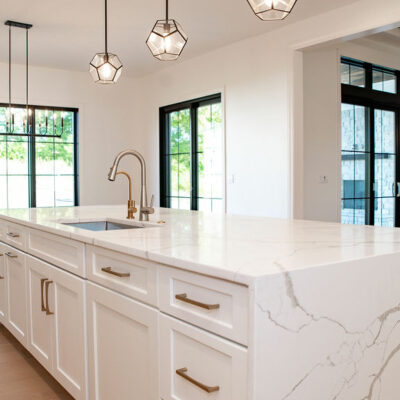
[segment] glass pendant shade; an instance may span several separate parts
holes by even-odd
[[[187,42],[188,38],[179,23],[172,19],[167,20],[158,20],[155,24],[146,42],[147,45],[154,57],[162,61],[172,61],[177,59],[182,52]]]
[[[247,0],[249,4],[254,12],[261,20],[265,21],[282,20],[286,18],[290,13],[298,0]]]
[[[108,84],[116,83],[121,75],[122,69],[122,64],[117,55],[110,53],[97,53],[93,58],[90,63],[90,67],[89,71],[95,83]]]

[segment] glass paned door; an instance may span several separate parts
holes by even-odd
[[[370,111],[367,107],[350,104],[342,104],[342,153],[341,160],[342,182],[342,192],[341,219],[342,223],[351,224],[370,224],[370,218],[369,205],[371,201],[370,190],[370,160],[371,156],[370,145],[370,124],[369,119]]]
[[[400,179],[397,164],[397,126],[398,112],[393,110],[342,103],[342,115],[341,186],[342,195],[341,206],[341,223],[351,224],[372,225],[391,227],[398,226],[397,220],[400,208]]]
[[[399,193],[396,176],[396,113],[393,111],[374,109],[374,123],[375,127],[374,131],[375,151],[374,173],[375,177],[374,182],[374,194],[375,198],[374,209],[374,225],[392,227],[396,225],[395,217],[396,203],[396,198]]]

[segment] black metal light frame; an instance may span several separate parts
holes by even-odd
[[[277,8],[272,4],[270,9],[268,10],[257,12],[254,9],[252,5],[249,0],[247,0],[248,3],[255,15],[260,19],[265,22],[268,22],[281,21],[287,18],[294,8],[297,3],[297,0],[294,1],[292,8],[288,11]],[[264,19],[259,15],[266,13],[270,11],[275,11],[273,10],[280,12],[284,14],[284,16],[283,18],[275,19],[267,20],[269,19]]]
[[[63,132],[63,117],[61,117],[61,133],[59,134],[54,133],[49,135],[48,130],[48,123],[46,123],[46,133],[36,133],[33,124],[34,116],[30,115],[29,100],[29,30],[34,26],[31,24],[8,20],[4,24],[8,26],[9,34],[9,83],[8,119],[9,119],[6,123],[6,132],[0,132],[0,136],[14,136],[37,137],[47,137],[51,138],[53,137],[57,138],[62,136]],[[26,123],[24,124],[26,127],[26,132],[14,132],[15,126],[14,116],[11,111],[12,107],[20,108],[20,106],[12,103],[12,42],[12,28],[26,29],[26,50],[25,54],[26,58],[25,62],[26,64],[26,74],[25,78],[26,82],[26,102],[25,106],[26,112]],[[57,125],[53,123],[53,128]],[[54,128],[54,132],[58,131]],[[54,108],[53,110],[53,116],[54,114]]]
[[[188,38],[184,32],[182,34],[180,24],[174,19],[169,19],[169,0],[166,0],[166,16],[165,20],[157,20],[152,29],[146,41],[146,44],[151,52],[154,58],[160,61],[175,61],[182,53],[188,42]],[[164,39],[176,33],[177,31],[185,43],[179,53],[171,53],[166,51],[166,49],[162,52],[158,54],[154,54],[150,47],[148,43],[150,38],[152,34],[154,34]],[[156,27],[160,24],[166,26],[168,24],[170,28],[174,28],[166,35],[162,35],[155,31]],[[175,59],[167,60],[158,58],[164,54],[169,54],[176,57]]]
[[[118,71],[122,69],[123,65],[119,58],[116,54],[110,53],[108,51],[108,7],[107,0],[105,0],[105,49],[104,53],[97,53],[93,56],[92,60],[89,65],[96,70],[98,79],[95,83],[107,84],[108,83],[115,83],[118,82],[114,80],[118,73]],[[99,73],[99,69],[107,63],[111,64],[115,69],[115,73],[111,80],[107,82],[102,81]],[[93,60],[97,57],[95,56],[104,56],[104,62],[97,66],[93,64]],[[115,57],[119,60],[121,65],[117,67],[109,61],[110,56]]]

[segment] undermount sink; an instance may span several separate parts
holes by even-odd
[[[63,225],[65,225],[92,231],[109,231],[113,230],[134,229],[138,229],[146,227],[141,224],[126,224],[108,221],[89,221],[87,222],[62,222]]]

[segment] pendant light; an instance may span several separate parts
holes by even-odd
[[[281,20],[285,19],[290,13],[298,0],[247,0],[253,11],[257,17],[264,21],[268,21]]]
[[[122,69],[122,64],[117,55],[108,52],[108,35],[107,4],[107,0],[105,0],[105,49],[104,53],[98,53],[95,55],[90,63],[89,71],[95,83],[108,84],[116,83],[121,75]]]
[[[179,23],[173,19],[169,19],[169,7],[168,0],[166,0],[166,16],[165,20],[157,20],[146,42],[147,45],[154,57],[162,61],[174,61],[180,56],[187,42],[188,38]]]
[[[8,105],[5,115],[5,130],[0,132],[0,136],[9,136],[42,137],[57,138],[63,135],[64,129],[64,117],[63,112],[57,119],[57,114],[55,110],[50,110],[51,114],[49,124],[49,110],[45,108],[43,124],[40,111],[37,117],[38,121],[35,128],[35,118],[29,105],[29,31],[33,25],[15,21],[7,20],[4,25],[8,26],[9,36],[8,44],[9,48],[8,60],[9,64],[8,73],[8,96],[9,94]],[[12,28],[25,29],[25,70],[26,100],[24,110],[20,107],[15,107],[12,102]]]

